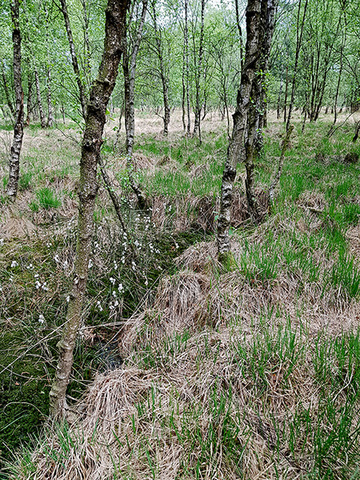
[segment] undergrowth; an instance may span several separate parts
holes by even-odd
[[[254,226],[243,211],[231,232],[233,255],[225,269],[218,266],[213,238],[218,212],[218,198],[227,144],[225,132],[203,132],[203,142],[178,135],[165,139],[143,134],[136,145],[136,154],[146,157],[146,169],[139,164],[133,172],[147,194],[151,207],[145,212],[137,210],[123,157],[108,144],[103,156],[113,171],[114,189],[119,193],[126,232],[118,225],[112,206],[101,187],[94,218],[95,228],[83,324],[76,349],[74,371],[69,390],[74,409],[79,407],[81,422],[78,426],[65,424],[53,431],[42,431],[48,411],[48,394],[56,363],[57,343],[65,316],[74,258],[76,219],[77,144],[60,136],[51,144],[45,139],[44,148],[30,147],[24,157],[17,213],[10,214],[5,201],[1,208],[1,232],[0,287],[1,291],[0,384],[2,391],[0,433],[3,478],[61,478],[184,479],[225,478],[264,479],[360,479],[359,418],[360,397],[359,270],[359,165],[344,162],[346,153],[360,153],[358,145],[351,145],[352,132],[344,127],[327,139],[328,123],[306,125],[304,135],[297,124],[286,157],[276,199],[262,225]],[[256,183],[266,192],[280,151],[282,125],[274,124],[264,134],[264,151],[256,165]],[[37,231],[29,236],[10,234],[15,219],[17,228],[25,218]],[[235,191],[243,199],[244,165],[239,165]],[[4,159],[0,159],[4,190],[6,186]]]

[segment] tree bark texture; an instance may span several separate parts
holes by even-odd
[[[246,180],[246,187],[249,209],[255,209],[253,192],[254,160],[256,153],[256,131],[258,115],[258,103],[260,99],[261,77],[258,73],[264,61],[261,57],[266,50],[265,45],[269,40],[266,35],[266,27],[269,23],[269,13],[275,14],[276,3],[271,0],[249,0],[246,12],[246,23],[247,37],[244,64],[241,75],[241,81],[237,96],[237,103],[235,112],[233,116],[233,130],[229,145],[222,181],[220,205],[220,212],[218,222],[217,239],[219,260],[224,263],[230,252],[230,244],[229,229],[231,220],[230,215],[233,187],[236,176],[236,167],[238,162],[244,161],[247,175]]]
[[[67,34],[70,50],[73,67],[75,73],[76,81],[78,86],[80,98],[81,109],[83,117],[86,118],[86,94],[83,82],[82,81],[78,62],[74,43],[67,7],[66,0],[60,0],[61,8],[63,15]]]
[[[13,25],[12,39],[13,41],[13,62],[14,80],[15,96],[16,100],[15,109],[15,119],[13,139],[10,156],[9,167],[9,180],[7,188],[7,194],[11,201],[15,201],[17,193],[20,167],[20,156],[23,138],[24,120],[24,95],[22,85],[21,62],[21,35],[19,21],[19,0],[13,0],[11,7],[11,13]]]
[[[126,32],[126,12],[129,0],[108,0],[106,11],[104,50],[98,76],[91,89],[89,102],[88,102],[80,165],[79,198],[79,215],[77,232],[78,234],[73,282],[64,329],[59,344],[59,359],[54,380],[50,394],[50,415],[52,419],[65,419],[67,409],[66,392],[73,362],[73,352],[77,335],[81,324],[81,316],[87,281],[93,230],[93,215],[98,186],[97,181],[97,166],[99,162],[103,131],[106,119],[106,108],[115,85]]]

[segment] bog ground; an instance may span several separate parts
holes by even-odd
[[[101,178],[96,210],[89,285],[69,395],[73,403],[71,422],[53,432],[46,426],[48,395],[56,364],[57,344],[65,316],[74,259],[80,131],[72,121],[44,131],[34,125],[26,129],[21,164],[20,191],[16,204],[8,204],[5,194],[11,131],[3,124],[0,131],[1,150],[0,271],[1,304],[0,369],[1,403],[0,430],[2,478],[25,479],[263,479],[360,479],[360,339],[359,335],[360,247],[359,143],[353,143],[355,115],[328,138],[332,117],[323,114],[319,122],[304,125],[294,114],[294,130],[275,202],[270,206],[266,195],[280,155],[284,126],[270,113],[263,153],[256,165],[256,192],[265,215],[260,225],[254,225],[249,217],[244,194],[243,165],[239,166],[233,210],[232,241],[233,261],[224,267],[217,262],[215,236],[221,178],[228,143],[226,124],[216,111],[208,114],[202,124],[202,141],[183,136],[180,113],[173,113],[168,139],[161,136],[162,120],[148,110],[137,112],[134,174],[149,198],[149,209],[140,211],[130,188],[123,147],[124,133],[114,149],[118,111],[107,122],[102,155],[114,189],[121,199],[121,212],[126,230],[121,227]]]

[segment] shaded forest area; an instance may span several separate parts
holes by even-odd
[[[11,0],[3,3],[0,27],[0,177],[0,478],[7,479],[310,479],[360,479],[360,306],[359,145],[360,113],[359,0],[258,0],[219,2],[211,0]]]

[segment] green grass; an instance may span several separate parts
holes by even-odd
[[[40,207],[45,208],[43,209],[57,208],[61,205],[61,201],[50,188],[45,187],[41,189],[36,192],[36,196],[39,203]]]

